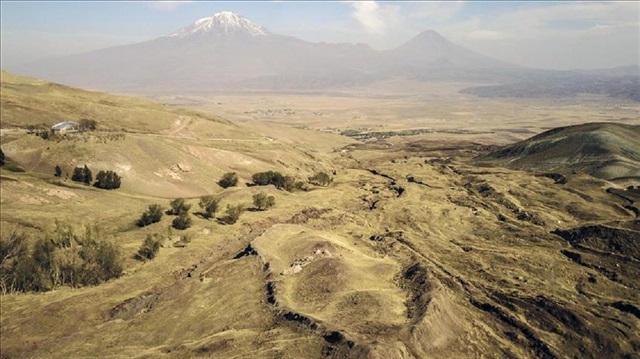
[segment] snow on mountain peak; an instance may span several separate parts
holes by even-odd
[[[202,18],[170,35],[170,37],[176,37],[183,38],[195,35],[209,33],[220,35],[243,34],[253,36],[266,36],[270,33],[263,27],[252,22],[246,18],[236,13],[226,11],[217,13],[210,17]]]

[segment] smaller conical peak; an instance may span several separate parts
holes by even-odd
[[[421,32],[414,38],[423,41],[433,41],[444,42],[448,42],[448,40],[439,33],[436,31],[431,29]]]
[[[199,19],[192,24],[179,30],[170,36],[183,38],[188,37],[205,34],[210,34],[222,36],[227,35],[235,35],[237,34],[253,36],[267,36],[269,33],[265,28],[252,22],[241,15],[233,12],[225,11],[217,13],[212,16]]]

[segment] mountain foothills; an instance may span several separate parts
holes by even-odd
[[[2,110],[0,188],[2,243],[0,270],[2,297],[0,341],[2,358],[144,357],[277,358],[635,358],[640,348],[640,243],[637,117],[628,125],[595,123],[554,129],[535,135],[523,121],[513,133],[534,134],[530,139],[498,148],[506,132],[490,132],[488,123],[469,120],[465,130],[445,121],[435,132],[424,128],[426,119],[407,129],[383,122],[356,139],[328,131],[292,127],[285,114],[273,121],[229,120],[199,111],[179,109],[140,99],[78,89],[2,72],[0,105]],[[147,50],[178,66],[178,53],[193,56],[193,67],[208,62],[226,66],[227,82],[237,75],[254,82],[256,74],[234,73],[243,67],[284,66],[276,58],[245,56],[243,66],[210,55],[225,47],[228,57],[277,46],[304,47],[308,43],[272,34],[230,13],[201,21],[170,36],[147,43],[81,55],[70,59],[96,59],[93,81],[108,81],[103,71],[121,53],[132,65],[123,67],[118,83],[123,86]],[[327,66],[339,66],[330,56],[373,51],[363,46],[325,45],[310,62],[327,61]],[[178,67],[160,82],[153,74],[166,71],[160,61],[148,63],[148,81],[158,84],[181,76]],[[118,188],[91,186],[90,172],[117,175]],[[80,132],[51,133],[50,127],[64,119],[88,125]],[[493,100],[472,101],[457,93],[454,114],[481,103],[493,106]],[[563,117],[577,108],[545,107],[543,115]],[[357,134],[358,119],[348,113],[338,120]],[[434,33],[420,35],[445,47],[453,46]],[[421,108],[427,114],[445,101],[440,97]],[[612,115],[622,116],[628,112],[616,100]],[[132,77],[128,85],[144,84],[143,77]],[[171,46],[185,46],[180,52],[164,53]],[[602,108],[580,105],[595,114]],[[460,56],[473,55],[455,46]],[[263,113],[282,113],[263,106]],[[242,37],[246,47],[230,40]],[[307,105],[315,114],[325,110]],[[201,71],[219,71],[210,65]],[[394,112],[406,104],[394,103]],[[526,113],[517,101],[518,114]],[[258,97],[261,107],[269,99]],[[385,99],[373,98],[378,107]]]
[[[545,132],[528,139],[483,156],[479,160],[514,168],[539,171],[574,172],[584,172],[596,177],[614,181],[619,180],[624,181],[631,180],[640,181],[640,125],[630,125],[611,123],[589,123],[573,126],[556,128]]]
[[[561,96],[572,96],[584,92],[595,93],[638,100],[638,80],[640,72],[637,66],[621,71],[598,71],[588,74],[578,71],[552,71],[527,69],[490,58],[454,44],[433,30],[427,30],[393,50],[377,51],[364,44],[346,44],[313,43],[295,38],[271,33],[266,29],[235,13],[222,12],[200,20],[169,35],[144,42],[40,61],[11,68],[16,72],[70,85],[106,90],[134,93],[171,93],[179,89],[183,92],[224,91],[325,91],[374,85],[389,80],[403,79],[426,82],[451,81],[508,87],[473,88],[468,93],[492,97],[538,97],[549,96],[550,91]],[[618,85],[629,83],[634,84],[620,91]]]

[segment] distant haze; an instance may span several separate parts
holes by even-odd
[[[427,29],[434,29],[455,43],[481,54],[514,64],[537,68],[558,69],[583,69],[606,68],[639,64],[639,18],[640,4],[636,2],[376,2],[372,1],[346,2],[64,2],[3,2],[1,6],[2,67],[7,69],[36,60],[145,41],[173,33],[199,19],[223,11],[232,11],[242,14],[272,33],[299,38],[306,41],[364,43],[377,50],[385,50],[397,47]]]

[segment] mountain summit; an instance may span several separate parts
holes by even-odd
[[[170,35],[168,37],[186,38],[203,35],[226,36],[235,35],[254,36],[265,36],[270,34],[268,30],[261,26],[252,22],[246,18],[234,12],[219,12],[210,17],[202,18]]]
[[[263,27],[236,13],[220,12],[208,17],[202,18],[170,35],[139,43],[97,50],[85,53],[31,63],[17,68],[16,72],[76,86],[97,89],[133,92],[144,91],[172,91],[177,87],[192,90],[263,90],[280,91],[332,89],[344,87],[362,86],[389,79],[407,79],[413,81],[470,81],[493,84],[502,79],[508,79],[514,66],[475,53],[451,42],[433,30],[425,31],[395,50],[377,51],[363,45],[314,43],[288,36],[273,34]]]

